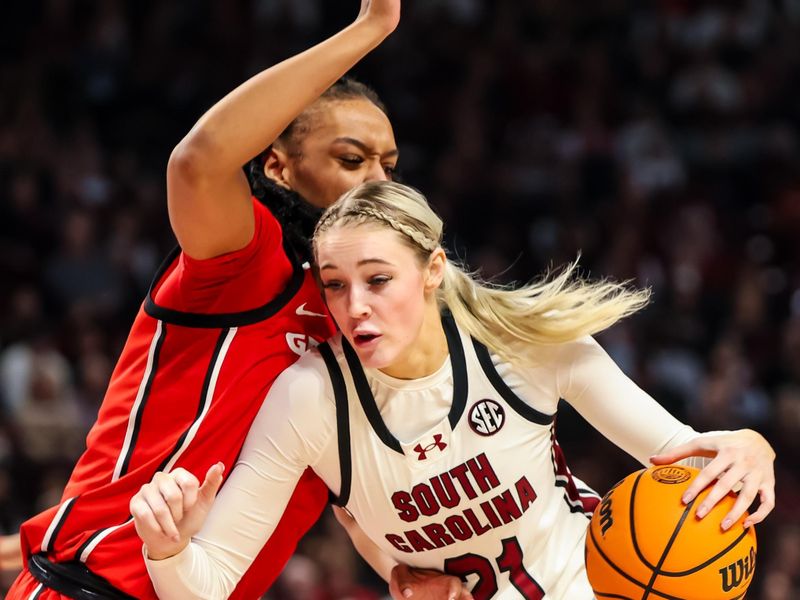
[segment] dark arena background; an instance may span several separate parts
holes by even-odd
[[[403,180],[425,191],[447,222],[450,247],[473,267],[500,281],[521,281],[580,256],[584,273],[632,281],[655,292],[649,309],[600,336],[600,341],[629,375],[676,415],[703,431],[751,427],[766,435],[777,451],[777,509],[759,527],[758,569],[748,600],[800,599],[800,47],[800,0],[651,1],[406,0],[399,30],[354,72],[377,89],[389,106],[401,152]],[[14,533],[23,519],[57,502],[70,468],[80,453],[126,333],[158,263],[174,244],[166,213],[165,170],[169,153],[207,107],[250,75],[317,42],[351,21],[359,9],[357,0],[14,0],[3,3],[0,19],[0,363],[0,533]],[[380,599],[387,590],[355,557],[344,534],[328,515],[308,537],[268,599]],[[603,492],[637,466],[565,407],[559,418],[559,435],[575,473]],[[4,572],[0,592],[14,576]]]

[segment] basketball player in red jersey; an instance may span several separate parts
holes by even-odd
[[[273,380],[308,347],[326,339],[335,331],[309,270],[306,244],[320,211],[347,190],[365,181],[390,179],[398,156],[391,125],[379,101],[366,87],[350,82],[333,83],[394,30],[399,20],[400,0],[364,0],[354,23],[326,41],[253,77],[212,107],[173,151],[167,170],[169,219],[181,247],[163,264],[136,318],[83,453],[66,487],[60,504],[26,522],[20,531],[25,567],[7,597],[12,599],[85,598],[156,598],[142,560],[141,545],[127,508],[132,495],[157,472],[180,467],[200,473],[220,459],[230,471],[259,406]],[[277,531],[233,593],[232,598],[257,598],[276,578],[298,541],[318,517],[328,498],[326,486],[309,471],[298,485]],[[255,199],[241,167],[266,147],[255,174]]]

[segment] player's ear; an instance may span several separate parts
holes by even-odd
[[[425,278],[425,288],[426,292],[434,291],[439,288],[443,280],[447,261],[446,255],[443,248],[439,247],[431,253],[426,267]]]
[[[279,147],[275,144],[267,151],[264,163],[264,175],[279,185],[287,189],[293,189],[290,182],[291,178],[291,174],[289,166],[289,155],[285,149]]]

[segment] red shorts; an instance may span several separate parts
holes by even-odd
[[[45,587],[37,580],[33,576],[27,569],[24,569],[17,578],[6,596],[6,600],[72,600],[60,593]]]

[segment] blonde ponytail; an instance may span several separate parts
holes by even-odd
[[[442,285],[438,291],[440,305],[449,309],[460,326],[471,335],[504,358],[515,361],[522,358],[513,349],[519,345],[564,343],[605,330],[621,319],[639,310],[648,303],[650,290],[631,290],[624,284],[607,281],[588,281],[577,275],[577,260],[557,274],[546,276],[525,286],[515,288],[487,283],[448,260]],[[370,182],[361,185],[343,196],[322,215],[313,238],[335,225],[375,223],[390,227],[399,233],[406,244],[416,252],[422,265],[426,264],[432,251],[441,246],[443,227],[441,219],[433,212],[423,195],[413,188],[390,182]]]
[[[646,305],[650,295],[649,290],[630,290],[623,284],[606,281],[588,281],[576,276],[577,260],[555,276],[548,276],[522,287],[497,286],[479,280],[449,260],[442,285],[439,291],[440,300],[451,312],[458,323],[474,337],[497,353],[511,360],[519,359],[514,350],[518,343],[542,345],[569,342],[607,329],[621,319],[636,312]]]

